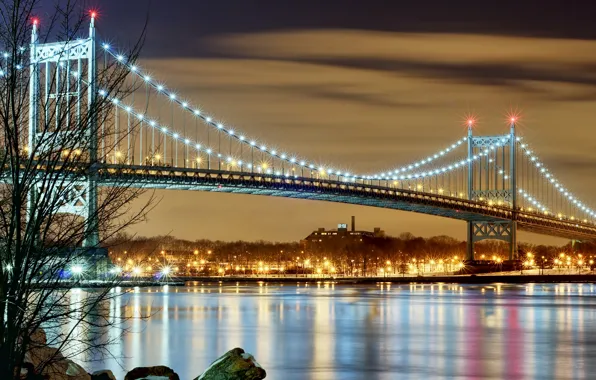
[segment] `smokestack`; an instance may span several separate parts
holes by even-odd
[[[355,230],[355,216],[352,216],[351,219],[351,231],[354,232]]]

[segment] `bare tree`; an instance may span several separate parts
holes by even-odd
[[[118,276],[105,275],[105,287],[74,297],[70,288],[82,286],[87,275],[106,274],[107,255],[101,243],[144,217],[151,203],[132,211],[129,204],[142,193],[126,181],[119,181],[117,186],[96,187],[106,176],[116,176],[127,168],[105,164],[105,157],[112,153],[108,146],[104,155],[98,156],[98,142],[135,137],[136,123],[127,135],[107,127],[114,116],[115,98],[125,98],[135,90],[126,79],[127,71],[121,66],[99,62],[95,58],[72,60],[69,55],[75,49],[95,47],[93,17],[75,0],[57,1],[49,13],[47,0],[0,0],[0,82],[0,358],[0,379],[17,378],[24,361],[31,360],[32,351],[46,345],[56,347],[58,351],[36,364],[41,371],[63,356],[100,353],[105,355],[115,337],[107,338],[106,330],[121,322],[109,316],[106,310],[114,295],[110,289],[119,282]],[[37,47],[49,40],[65,41],[43,56]],[[142,38],[129,50],[128,61],[133,63],[138,54]],[[47,341],[31,340],[32,333],[41,328],[47,332]],[[35,16],[43,11],[42,29]]]

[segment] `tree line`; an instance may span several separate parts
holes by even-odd
[[[226,241],[202,239],[194,240],[178,239],[172,236],[134,237],[124,234],[110,241],[110,256],[115,263],[142,265],[153,263],[172,263],[178,266],[179,274],[212,274],[221,268],[228,273],[238,271],[246,273],[262,272],[315,273],[319,269],[324,273],[330,273],[332,269],[337,273],[352,274],[356,271],[363,275],[378,274],[380,269],[393,272],[408,271],[412,268],[427,268],[431,265],[442,265],[443,270],[456,270],[458,264],[464,260],[467,242],[447,236],[417,237],[410,233],[403,233],[396,237],[391,236],[370,238],[354,241],[329,240],[316,244],[304,241],[288,242],[253,241]],[[572,242],[559,246],[519,243],[519,256],[523,261],[527,255],[546,261],[552,261],[561,254],[591,256],[596,255],[596,244],[592,242]],[[475,259],[487,261],[508,260],[509,243],[489,240],[475,244]]]

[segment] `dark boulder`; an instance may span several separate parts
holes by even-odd
[[[97,371],[91,374],[91,380],[116,380],[116,378],[112,372],[113,371],[107,370],[100,370],[102,371]]]
[[[234,348],[212,363],[208,369],[200,376],[193,380],[260,380],[266,378],[266,372],[256,361],[252,355],[247,353],[241,348]]]
[[[160,378],[164,380],[180,380],[179,376],[171,368],[164,366],[155,366],[153,367],[139,367],[135,368],[127,373],[124,380],[142,380],[152,375],[152,379]]]

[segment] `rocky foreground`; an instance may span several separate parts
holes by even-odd
[[[193,380],[260,380],[266,378],[266,372],[256,361],[252,355],[247,353],[241,348],[234,348],[219,358],[206,369],[204,373]],[[139,367],[134,369],[127,374],[124,380],[180,380],[179,375],[175,373],[172,369],[162,366],[156,367]],[[94,380],[100,380],[100,378],[91,378]]]
[[[20,376],[22,380],[117,380],[110,370],[99,371],[89,374],[79,365],[71,360],[63,357],[57,349],[47,346],[45,331],[36,331],[31,336],[33,344],[25,359]],[[241,348],[234,348],[223,355],[215,361],[200,375],[193,380],[260,380],[266,378],[266,371],[259,365],[251,354],[247,353]],[[164,366],[156,366],[152,367],[138,367],[128,372],[123,380],[181,380],[180,376],[171,368]],[[42,371],[38,371],[47,363],[52,363],[45,366]]]

